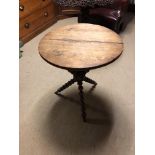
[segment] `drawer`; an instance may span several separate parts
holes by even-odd
[[[38,28],[45,24],[50,20],[52,20],[52,18],[55,18],[57,14],[57,11],[55,7],[51,2],[48,6],[39,10],[38,10],[32,14],[22,19],[20,19],[20,28],[19,26],[20,32],[20,38],[31,33]]]
[[[52,0],[20,0],[19,3],[19,14],[20,18],[23,18],[31,14],[37,10],[38,10],[48,5]]]

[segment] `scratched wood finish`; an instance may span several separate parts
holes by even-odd
[[[57,66],[58,67],[68,69],[88,69],[98,67],[109,63],[116,59],[122,52],[123,50],[123,44],[122,40],[119,35],[109,29],[102,26],[90,24],[73,24],[75,25],[70,25],[56,29],[44,36],[41,40],[38,47],[40,55],[47,61],[52,64]]]

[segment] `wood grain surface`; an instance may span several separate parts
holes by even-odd
[[[122,40],[119,35],[109,29],[102,26],[90,24],[75,24],[73,25],[68,25],[64,27],[59,28],[50,32],[42,38],[40,42],[38,47],[40,55],[49,63],[61,68],[68,69],[87,69],[96,68],[107,64],[119,57],[123,50],[123,44]]]

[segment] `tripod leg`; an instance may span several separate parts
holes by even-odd
[[[97,85],[97,83],[93,80],[87,77],[86,76],[83,80],[86,82],[90,83],[91,84]]]
[[[78,84],[79,92],[81,104],[82,117],[84,122],[86,122],[86,114],[85,109],[86,111],[84,99],[83,92],[82,80],[81,80],[77,82]]]
[[[57,94],[70,86],[75,82],[76,82],[75,79],[72,79],[66,83],[55,92],[55,94]]]

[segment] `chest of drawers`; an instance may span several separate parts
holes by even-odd
[[[51,0],[20,0],[19,3],[19,39],[23,41],[24,43],[30,40],[36,36],[38,34],[50,26],[58,20],[57,16],[59,12],[58,6]]]

